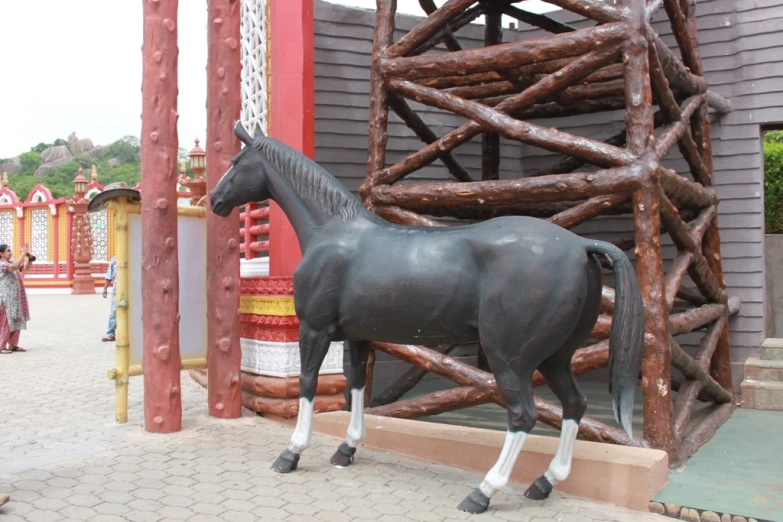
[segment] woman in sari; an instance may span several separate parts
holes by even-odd
[[[16,352],[22,352],[27,351],[18,346],[21,330],[26,329],[26,324],[30,317],[27,297],[21,273],[30,266],[31,261],[28,255],[29,246],[24,245],[19,259],[14,262],[12,250],[9,245],[0,244],[0,353],[5,354]]]

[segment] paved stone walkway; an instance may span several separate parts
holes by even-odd
[[[497,494],[488,513],[472,517],[454,508],[480,481],[480,475],[361,448],[354,466],[336,470],[327,462],[339,441],[317,435],[295,474],[277,475],[268,468],[287,443],[291,429],[251,414],[234,421],[217,421],[207,416],[205,391],[183,373],[183,432],[170,435],[146,434],[142,424],[142,377],[131,378],[130,423],[121,426],[114,423],[114,386],[105,373],[114,363],[114,346],[101,343],[109,303],[98,296],[33,295],[30,299],[33,318],[20,343],[31,351],[0,356],[0,491],[11,493],[12,501],[0,510],[0,522],[77,520],[151,522],[171,520],[243,522],[257,520],[389,521],[504,520],[538,522],[554,520],[565,522],[618,521],[653,522],[667,519],[561,495],[541,504],[523,499],[523,485],[514,484]]]

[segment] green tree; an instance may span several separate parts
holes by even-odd
[[[769,234],[783,234],[783,131],[769,131],[764,134],[764,141],[763,145],[764,157],[765,232]]]
[[[20,159],[21,167],[17,174],[21,176],[32,176],[41,164],[40,153],[32,151],[20,154],[19,159]]]

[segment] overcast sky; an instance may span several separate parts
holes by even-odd
[[[42,141],[50,142],[76,132],[78,136],[91,138],[96,145],[109,143],[125,135],[138,136],[140,132],[142,53],[142,0],[34,0],[18,1],[2,0],[0,38],[0,158],[15,156]],[[190,149],[196,136],[204,140],[206,124],[206,0],[181,0],[179,4],[179,145]],[[423,14],[417,0],[398,0],[398,13]],[[331,0],[335,3],[375,9],[375,0]],[[542,12],[554,8],[537,0],[529,0],[522,5],[528,10]]]

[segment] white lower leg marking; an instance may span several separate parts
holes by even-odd
[[[508,483],[511,472],[527,437],[527,433],[521,432],[512,432],[508,431],[504,443],[499,459],[487,474],[479,487],[480,491],[490,499],[495,492],[501,489]]]
[[[352,448],[356,448],[361,441],[365,438],[364,413],[364,386],[363,388],[351,390],[351,415],[350,422],[347,429],[346,443]]]
[[[578,422],[569,419],[563,421],[558,447],[556,453],[544,475],[545,477],[553,486],[560,482],[564,481],[570,474],[573,453],[578,431]]]
[[[297,454],[299,454],[309,446],[312,432],[313,402],[304,398],[300,398],[297,423],[289,445],[289,450]]]

